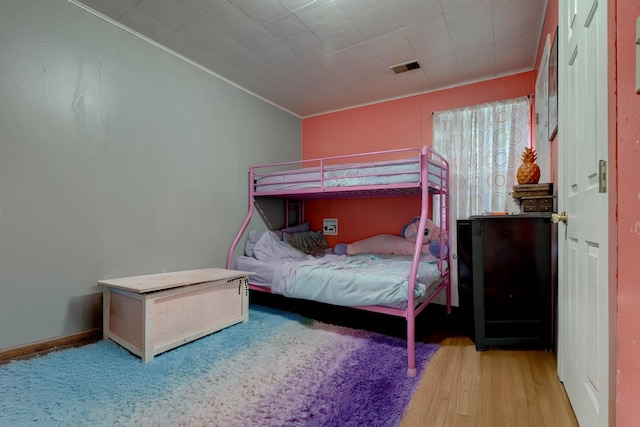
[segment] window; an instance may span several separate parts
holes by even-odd
[[[493,212],[518,211],[518,206],[510,195],[513,185],[517,183],[516,174],[522,152],[531,145],[531,103],[529,97],[518,98],[434,113],[433,120],[433,143],[434,149],[444,155],[450,163],[450,191],[451,197],[450,208],[456,219]]]
[[[479,215],[494,212],[519,212],[519,207],[510,194],[514,184],[517,184],[516,174],[524,149],[531,146],[531,102],[529,96],[433,113],[433,148],[446,157],[450,165],[450,198],[449,203],[450,225],[450,238],[448,245],[455,260],[457,247],[456,224],[457,219],[465,219],[472,215]],[[457,262],[451,264],[451,277],[453,288],[457,290]],[[454,302],[457,306],[457,292]]]

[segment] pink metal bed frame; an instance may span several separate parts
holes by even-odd
[[[400,309],[378,306],[359,306],[354,308],[396,316],[403,317],[407,320],[407,375],[412,378],[418,374],[415,364],[415,317],[444,289],[446,293],[447,314],[451,312],[451,294],[449,268],[443,266],[443,261],[450,265],[449,251],[439,259],[439,266],[442,273],[441,281],[427,299],[416,306],[414,299],[414,290],[426,221],[433,196],[439,196],[440,200],[438,212],[433,212],[434,217],[438,216],[442,234],[448,236],[449,231],[448,196],[449,170],[448,163],[444,158],[426,145],[422,150],[411,148],[314,159],[254,166],[249,169],[249,195],[248,212],[229,250],[226,267],[232,268],[234,252],[247,227],[254,212],[257,196],[283,198],[287,200],[294,199],[299,202],[298,221],[304,220],[304,200],[312,198],[341,198],[384,197],[414,195],[421,197],[421,211],[417,238],[410,275],[407,297],[407,309]],[[354,164],[343,164],[372,156],[408,157],[414,155],[419,158],[419,182],[394,184],[330,187],[325,185],[325,171],[332,170],[349,169]],[[259,178],[270,175],[274,169],[279,170],[295,167],[309,168],[317,165],[320,172],[316,182],[307,182],[312,188],[271,191],[256,191],[256,182]],[[257,291],[270,292],[270,288],[249,283],[249,288]],[[435,181],[429,182],[428,175],[437,176]],[[289,209],[286,209],[286,224],[289,224]],[[435,171],[429,170],[429,166],[436,166]],[[347,179],[355,176],[342,176]],[[442,246],[440,253],[445,254]],[[446,239],[440,239],[442,244]]]

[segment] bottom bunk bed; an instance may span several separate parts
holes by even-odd
[[[252,231],[245,247],[245,255],[235,258],[235,269],[251,272],[249,287],[255,291],[267,292],[288,297],[313,301],[403,317],[407,320],[408,376],[414,376],[418,373],[415,364],[415,317],[442,291],[447,293],[447,311],[450,312],[450,291],[447,260],[441,260],[429,255],[422,255],[417,270],[413,292],[410,291],[410,274],[414,258],[410,255],[386,254],[371,252],[348,255],[336,255],[330,250],[312,255],[303,252],[286,241],[281,239],[278,233],[272,231],[260,232]]]
[[[284,240],[280,239],[278,233],[269,231],[263,233],[251,231],[244,256],[236,258],[236,269],[254,272],[250,282],[253,289],[280,294],[287,297],[311,300],[329,304],[353,307],[379,306],[402,310],[407,310],[409,275],[413,261],[411,256],[370,252],[347,255],[337,255],[329,252],[313,255],[304,253]],[[444,281],[436,258],[424,255],[419,265],[413,294],[415,305],[421,305],[441,289]]]
[[[407,326],[407,376],[417,376],[415,360],[415,317],[442,292],[446,294],[447,313],[451,313],[451,292],[449,276],[449,257],[446,245],[448,235],[447,204],[448,171],[446,162],[426,147],[419,157],[420,178],[416,184],[422,203],[421,214],[408,224],[413,230],[413,240],[404,235],[404,228],[400,236],[380,235],[339,248],[330,248],[320,231],[311,231],[300,215],[301,225],[274,231],[251,231],[246,240],[244,255],[234,257],[235,250],[245,232],[252,215],[256,199],[254,167],[250,169],[250,189],[249,212],[228,252],[227,267],[255,273],[250,276],[249,287],[255,291],[268,292],[289,297],[348,307],[405,318]],[[428,174],[427,164],[438,164],[439,183],[436,192],[432,191],[434,183],[433,173]],[[429,209],[428,197],[435,193],[441,197],[440,207]],[[428,211],[434,212],[439,219],[440,228],[427,218]],[[429,237],[437,228],[439,240],[431,242]],[[358,187],[359,195],[367,194],[368,189]],[[275,198],[279,194],[268,194]],[[387,196],[390,188],[385,188]],[[338,195],[334,188],[333,196]]]

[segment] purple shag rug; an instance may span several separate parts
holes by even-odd
[[[439,347],[434,344],[416,343],[417,378],[408,378],[406,374],[406,341],[371,332],[330,325],[278,310],[251,305],[249,322],[234,326],[157,356],[150,363],[145,363],[111,341],[105,341],[79,348],[62,351],[26,361],[15,361],[0,368],[0,425],[25,426],[67,426],[71,425],[114,426],[394,426],[399,424],[409,401],[430,358]]]

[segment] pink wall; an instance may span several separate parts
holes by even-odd
[[[558,5],[558,0],[548,0],[547,9],[539,43],[539,47],[536,60],[535,71],[536,77],[539,70],[541,59],[543,53],[546,36],[549,35],[550,37],[550,41],[552,41],[555,30],[558,24],[558,18],[559,14]]]
[[[542,53],[543,55],[547,35],[549,35],[550,43],[552,43],[555,31],[558,24],[558,0],[549,0],[547,6],[547,10],[541,34],[535,67],[534,84],[537,79],[541,63]],[[554,184],[555,191],[557,194],[558,174],[558,167],[557,163],[558,155],[558,134],[556,133],[553,140],[549,142],[550,146],[550,174],[551,180]]]
[[[609,388],[610,394],[609,409],[609,425],[637,425],[627,418],[626,423],[617,424],[618,404],[618,333],[618,289],[619,283],[618,279],[619,257],[618,235],[619,231],[618,222],[618,186],[617,182],[619,161],[618,156],[618,150],[617,81],[617,59],[618,55],[617,44],[617,0],[607,0],[607,19],[608,37],[607,43],[608,59],[608,103],[607,107],[609,128],[608,147],[609,166],[608,171],[609,186],[608,190],[609,208],[609,310],[610,323],[609,328]]]
[[[640,171],[638,167],[640,163],[640,95],[635,93],[635,39],[636,19],[640,14],[640,3],[636,0],[617,0],[616,18],[617,22],[617,53],[616,57],[617,79],[617,102],[618,220],[618,284],[617,361],[617,387],[616,426],[636,426],[640,417],[640,338],[640,250]]]
[[[372,151],[411,147],[419,148],[432,143],[432,112],[531,94],[534,92],[534,73],[531,71],[510,76],[405,98],[303,119],[302,124],[302,154],[304,159]],[[417,200],[407,199],[398,199],[391,203],[379,200],[359,201],[348,200],[328,203],[320,201],[311,201],[308,212],[313,212],[309,218],[311,225],[314,229],[321,229],[322,218],[339,218],[339,237],[327,239],[331,245],[340,242],[349,242],[380,233],[399,234],[402,226],[420,212]]]

